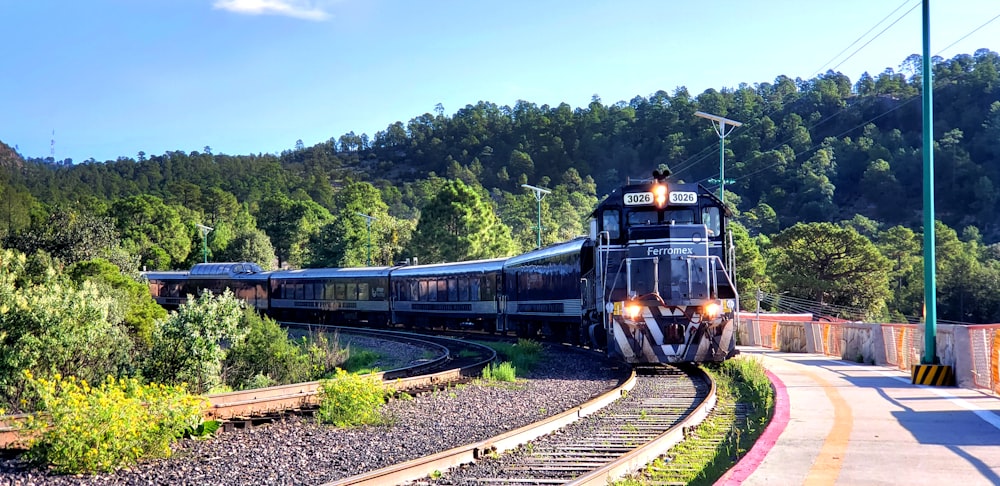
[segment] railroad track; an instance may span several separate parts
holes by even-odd
[[[637,471],[684,439],[684,430],[701,422],[713,407],[716,401],[714,384],[700,369],[664,367],[635,373],[613,390],[577,408],[529,426],[483,441],[375,471],[329,483],[325,486],[403,484],[410,482],[458,484],[562,484],[605,485],[608,481]],[[515,452],[500,455],[509,449]]]
[[[427,390],[432,390],[468,380],[479,375],[484,367],[496,358],[495,351],[483,345],[449,338],[414,334],[395,331],[319,326],[331,331],[336,331],[343,335],[365,336],[384,340],[401,342],[425,347],[433,353],[434,357],[415,364],[372,374],[398,392],[416,393]],[[237,424],[252,423],[286,411],[312,408],[318,405],[319,381],[300,383],[209,395],[210,406],[204,417],[208,419],[228,421],[227,430]],[[0,418],[0,448],[16,447],[23,443],[18,432],[19,428],[17,424],[27,418],[27,413]]]
[[[482,345],[454,339],[394,331],[310,325],[313,329],[320,328],[329,331],[336,331],[342,335],[365,336],[383,340],[402,342],[426,347],[435,352],[436,356],[421,363],[372,374],[391,387],[398,392],[415,393],[460,382],[479,375],[486,365],[495,359],[495,351]],[[269,415],[289,410],[309,408],[318,405],[319,380],[304,383],[241,391],[207,396],[212,404],[205,417],[218,420],[251,419],[258,416]]]

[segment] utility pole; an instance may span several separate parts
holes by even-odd
[[[204,263],[207,263],[207,234],[213,230],[214,228],[205,225],[199,224],[195,224],[200,231],[202,236],[203,242],[203,251]]]
[[[541,202],[544,196],[552,192],[549,190],[533,186],[526,184],[522,184],[522,187],[534,191],[537,203],[537,212],[538,216],[537,221],[537,231],[538,235],[537,242],[537,248],[541,248],[541,236],[542,228],[540,216],[541,216]]]
[[[368,235],[367,258],[366,266],[371,266],[372,262],[371,257],[371,222],[377,218],[364,214],[360,212],[356,212],[356,214],[364,218],[366,222],[367,229]]]
[[[922,0],[922,46],[923,50],[922,69],[923,150],[923,175],[924,273],[925,333],[925,352],[921,364],[936,364],[936,301],[934,187],[933,138],[933,111],[932,96],[933,88],[930,47],[929,0]]]
[[[713,122],[713,127],[720,138],[720,156],[719,197],[724,204],[724,186],[726,181],[724,173],[724,160],[725,152],[724,147],[725,137],[734,129],[741,126],[742,122],[736,121],[716,115],[706,113],[700,111],[696,111],[695,116],[708,119]]]

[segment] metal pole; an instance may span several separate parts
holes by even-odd
[[[932,93],[933,89],[930,46],[929,0],[922,1],[923,58],[922,98],[923,106],[923,180],[924,266],[925,334],[925,352],[921,364],[936,364],[936,283],[934,193],[933,134],[933,114]]]
[[[360,212],[356,212],[356,214],[364,218],[366,222],[366,224],[368,235],[367,256],[366,265],[371,267],[371,222],[377,218]]]
[[[541,199],[536,197],[537,203],[537,248],[541,248],[541,222],[540,218],[541,206]]]
[[[723,122],[721,127],[720,136],[720,177],[719,196],[720,200],[724,203],[724,187],[725,183],[724,164],[724,159],[725,123]]]
[[[204,263],[207,263],[207,234],[215,228],[200,224],[196,224],[196,226],[202,234],[203,240],[203,253]]]
[[[695,116],[708,119],[712,122],[714,128],[720,138],[720,161],[719,198],[724,204],[724,187],[725,183],[724,164],[724,160],[725,152],[724,147],[725,137],[736,128],[742,126],[742,122],[740,122],[723,117],[699,111],[695,111]],[[727,133],[727,124],[730,130]]]
[[[551,193],[551,191],[546,189],[540,188],[526,184],[522,184],[522,187],[534,191],[537,203],[537,248],[541,248],[541,233],[542,229],[540,216],[541,212],[541,201],[544,195]]]

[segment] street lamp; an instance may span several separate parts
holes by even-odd
[[[202,235],[203,241],[203,252],[204,262],[207,263],[207,234],[215,228],[200,224],[196,224],[196,226],[200,231]]]
[[[377,218],[364,214],[360,212],[356,212],[356,214],[364,218],[365,217],[368,234],[367,262],[367,266],[371,266],[371,222]]]
[[[724,168],[724,142],[725,138],[733,129],[742,125],[742,122],[736,121],[719,116],[706,113],[700,111],[696,111],[695,116],[708,119],[712,122],[715,129],[720,138],[720,158],[719,195],[720,199],[724,204],[724,187],[725,183]],[[730,127],[727,132],[727,124]]]
[[[544,196],[552,192],[549,190],[533,186],[526,184],[522,184],[521,187],[534,191],[537,203],[538,212],[537,227],[538,232],[537,247],[541,248],[541,233],[542,229],[540,215],[541,217],[541,202]]]

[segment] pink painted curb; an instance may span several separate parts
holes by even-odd
[[[775,404],[773,417],[764,431],[747,454],[742,458],[713,485],[716,486],[736,486],[742,484],[759,466],[767,454],[773,447],[789,422],[790,414],[790,408],[787,390],[783,382],[776,375],[766,370],[766,374],[775,391]]]

